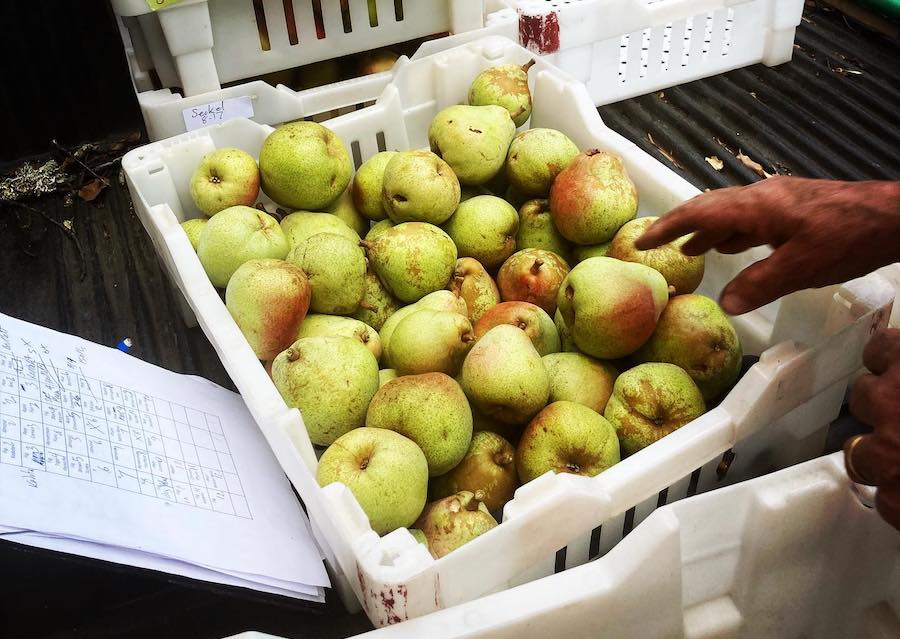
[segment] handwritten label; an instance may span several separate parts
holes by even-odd
[[[154,11],[166,8],[180,2],[180,0],[147,0],[147,4],[150,9]]]
[[[254,114],[251,96],[241,96],[212,102],[183,109],[183,117],[187,131],[191,131],[215,124],[218,124],[230,119],[241,117],[251,118]]]

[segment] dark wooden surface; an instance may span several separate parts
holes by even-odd
[[[770,170],[841,179],[900,178],[900,133],[897,122],[899,46],[845,22],[839,16],[810,10],[799,31],[794,62],[775,69],[754,67],[599,109],[605,122],[703,189],[759,179],[721,145],[742,150]],[[188,329],[180,319],[174,297],[123,188],[114,185],[100,207],[78,201],[69,208],[60,200],[41,200],[38,208],[59,222],[70,221],[85,253],[84,278],[74,244],[55,228],[35,214],[0,207],[0,312],[111,346],[130,336],[133,355],[175,371],[202,375],[227,387],[232,384],[200,329]],[[109,564],[29,549],[0,541],[0,634],[12,637],[222,637],[251,628],[293,637],[345,637],[370,628],[364,617],[347,615],[335,601],[317,612],[280,599],[243,593]],[[92,54],[82,59],[77,48],[70,50],[65,64],[91,79],[90,101],[109,96],[117,108],[79,114],[86,122],[53,116],[52,95],[30,80],[14,93],[24,104],[11,105],[13,87],[6,85],[0,106],[9,116],[33,110],[37,114],[30,125],[11,117],[0,118],[15,135],[15,149],[46,149],[50,137],[89,135],[121,133],[140,124],[122,61]],[[11,63],[19,77],[52,78],[53,60],[44,56],[25,72],[14,62],[0,63],[5,81]],[[715,154],[726,162],[725,170],[716,173],[702,158]],[[647,132],[677,160],[676,167],[647,138]],[[835,73],[834,65],[862,70],[862,75]],[[35,18],[19,16],[19,22],[35,33]],[[4,10],[23,12],[24,3],[3,3]],[[22,32],[13,44],[28,49]],[[56,42],[56,51],[67,51],[64,43]]]

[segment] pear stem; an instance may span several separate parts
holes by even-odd
[[[513,457],[510,453],[505,451],[502,451],[495,454],[494,459],[495,463],[500,466],[506,466],[513,462]]]
[[[526,63],[522,66],[522,70],[527,74],[531,67],[536,63],[536,59],[532,59]]]
[[[358,245],[363,248],[367,250],[371,249],[371,242],[363,239],[359,241]]]
[[[484,499],[485,496],[484,491],[479,489],[474,492],[474,497],[467,506],[467,510],[472,511],[477,511],[480,504]]]
[[[541,267],[545,263],[540,259],[535,259],[531,267],[530,272],[534,275],[538,275]]]

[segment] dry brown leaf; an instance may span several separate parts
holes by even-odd
[[[663,156],[675,166],[681,169],[685,169],[674,157],[671,153],[662,147],[653,139],[652,135],[648,131],[647,136],[648,140],[654,147],[658,149]]]
[[[717,171],[721,171],[723,169],[724,165],[723,161],[719,158],[714,155],[713,156],[705,157],[705,161]]]
[[[748,168],[761,177],[766,178],[772,177],[772,174],[767,173],[764,169],[762,165],[743,153],[740,149],[735,157],[744,164]]]
[[[77,195],[84,201],[89,202],[94,201],[106,186],[100,179],[95,179],[80,188]]]

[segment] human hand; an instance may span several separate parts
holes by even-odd
[[[700,255],[711,249],[730,254],[739,253],[755,246],[770,245],[774,250],[771,256],[746,268],[725,287],[719,300],[725,311],[732,314],[745,313],[797,290],[843,282],[900,259],[900,182],[845,182],[784,177],[774,177],[746,187],[733,187],[707,192],[679,206],[653,224],[635,243],[643,251],[691,233],[695,235],[682,247],[686,255]]]
[[[853,436],[845,443],[844,450],[848,475],[856,482],[878,487],[876,494],[876,508],[883,518],[900,531],[900,329],[884,329],[875,333],[864,350],[863,363],[870,372],[857,380],[852,389],[850,399],[850,410],[857,419],[873,427],[872,434]]]

